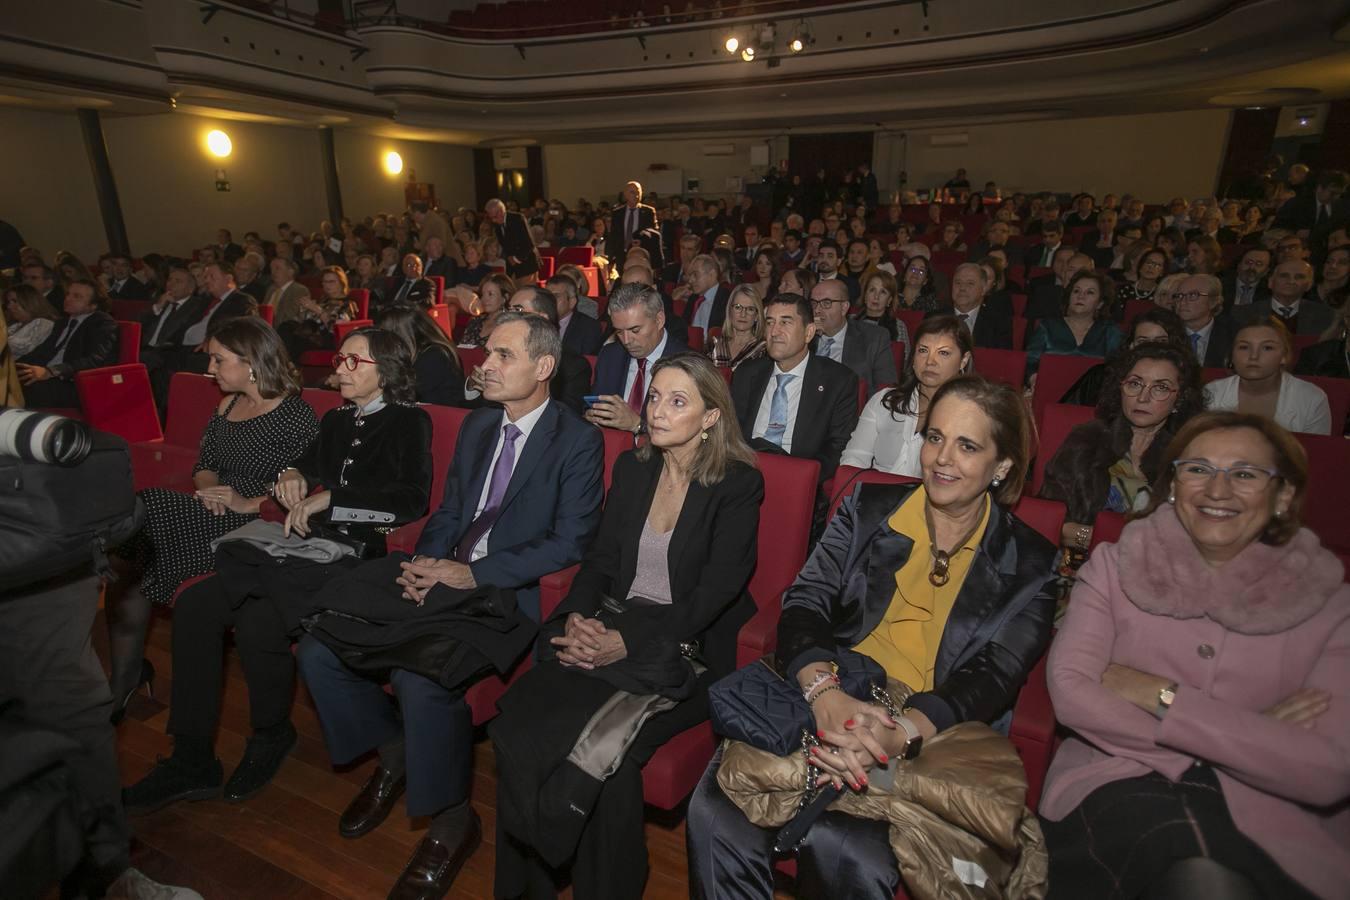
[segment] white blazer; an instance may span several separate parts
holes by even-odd
[[[915,477],[921,477],[920,453],[923,445],[923,435],[914,433],[918,417],[910,412],[893,413],[882,405],[883,397],[892,389],[888,387],[878,391],[867,402],[846,448],[841,455],[840,464],[863,468],[872,468],[892,474]]]
[[[1333,432],[1329,404],[1325,392],[1314,384],[1284,373],[1281,378],[1275,418],[1276,422],[1290,431],[1328,435]],[[1206,408],[1211,411],[1230,411],[1238,409],[1240,376],[1234,375],[1209,383],[1205,388]]]

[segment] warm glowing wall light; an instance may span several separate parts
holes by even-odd
[[[229,156],[232,151],[232,142],[228,135],[222,131],[218,130],[211,130],[207,136],[207,146],[209,150],[214,156],[223,158]]]
[[[724,45],[727,52],[730,53],[735,53],[739,48],[739,42],[735,35],[727,38]]]
[[[390,175],[397,175],[401,173],[403,169],[403,160],[400,154],[395,151],[389,151],[384,155],[383,162],[385,171]]]

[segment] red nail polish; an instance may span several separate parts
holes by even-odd
[[[888,755],[882,754],[879,761],[883,764],[886,764],[888,761]]]
[[[850,719],[844,723],[846,728],[852,728],[854,725],[854,720]]]
[[[862,785],[864,785],[864,786],[868,784],[867,778],[864,776],[861,780]]]
[[[825,736],[823,730],[819,730],[816,732],[816,736],[820,739],[824,739]]]

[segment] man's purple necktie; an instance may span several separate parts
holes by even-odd
[[[466,563],[471,561],[474,548],[486,533],[490,531],[499,515],[502,502],[511,478],[515,463],[515,442],[522,432],[513,423],[504,425],[504,438],[501,450],[492,472],[488,496],[482,511],[472,523],[458,544],[456,558],[459,562]]]

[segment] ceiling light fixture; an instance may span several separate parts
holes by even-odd
[[[402,172],[404,163],[401,156],[398,152],[390,150],[383,156],[383,165],[386,172],[390,175],[397,175]]]
[[[739,39],[733,35],[726,39],[724,46],[727,52],[732,54],[736,53],[739,48]]]
[[[232,141],[226,133],[220,130],[211,130],[206,137],[207,146],[209,150],[214,156],[222,158],[227,157],[232,153]]]
[[[752,62],[755,58],[755,49],[751,46],[746,46],[741,52],[741,58],[747,62]]]

